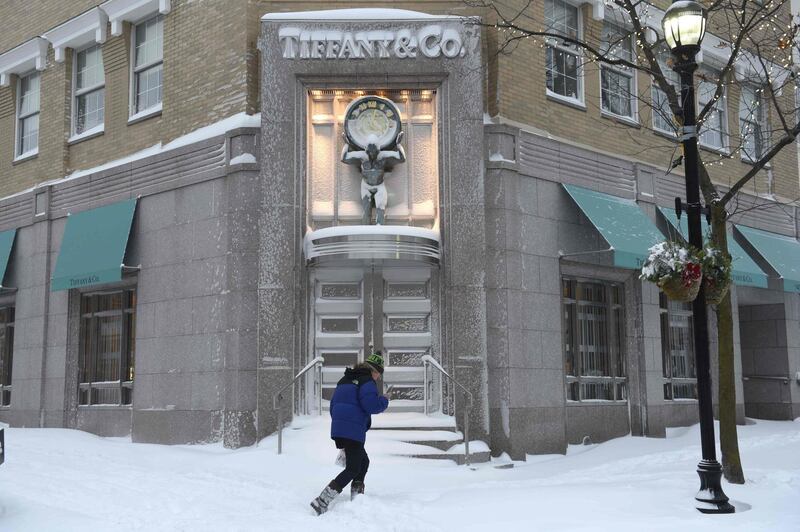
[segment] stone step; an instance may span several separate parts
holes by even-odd
[[[440,460],[452,460],[459,465],[464,465],[466,462],[466,455],[463,453],[459,454],[441,453],[433,453],[429,454],[407,455],[413,458]],[[489,462],[491,458],[490,451],[482,451],[480,452],[470,452],[470,463],[472,464]]]

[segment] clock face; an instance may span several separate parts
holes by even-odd
[[[347,108],[344,125],[347,138],[351,143],[364,149],[371,143],[376,144],[380,150],[393,144],[402,127],[399,112],[396,106],[388,99],[376,96],[364,96],[353,101]]]

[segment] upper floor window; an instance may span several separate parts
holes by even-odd
[[[582,281],[570,279],[562,279],[566,392],[568,401],[622,401],[627,399],[624,354],[624,335],[623,290],[621,285],[599,281]]]
[[[740,126],[742,159],[749,161],[756,161],[762,157],[766,147],[764,126],[766,122],[761,89],[751,86],[742,86],[739,108],[739,120]]]
[[[574,46],[557,39],[548,39],[546,50],[546,84],[548,92],[554,95],[578,101],[582,101],[582,87],[580,57],[578,49]],[[574,39],[580,39],[580,20],[578,8],[562,0],[545,0],[545,19],[546,31]]]
[[[727,119],[726,98],[724,91],[707,114],[703,123],[700,127],[699,141],[701,145],[723,151],[727,149]],[[701,76],[697,92],[697,103],[698,111],[702,110],[714,97],[716,92],[719,73],[711,73],[707,71]]]
[[[135,351],[136,295],[135,289],[120,290],[81,295],[81,304],[79,378],[79,405],[130,405],[132,401]]]
[[[79,135],[103,126],[104,122],[104,69],[101,48],[98,44],[87,49],[75,52],[75,65],[73,115],[73,134]]]
[[[697,399],[696,375],[695,371],[692,320],[693,316],[691,304],[669,300],[664,293],[660,293],[660,309],[662,356],[662,364],[664,383],[664,400],[683,399]]]
[[[132,110],[132,115],[159,108],[162,101],[163,42],[163,15],[158,15],[136,25],[133,32],[134,45]]]
[[[11,400],[14,330],[14,306],[10,307],[0,308],[0,406],[9,406]]]
[[[673,119],[673,114],[666,93],[660,89],[654,81],[652,88],[651,96],[652,102],[653,128],[657,131],[671,135],[675,135],[677,127]],[[670,56],[670,52],[664,48],[660,50],[657,57],[659,65],[664,76],[669,84],[674,88],[680,98],[680,81],[679,76],[668,64],[668,60]]]
[[[24,76],[20,77],[18,83],[17,116],[17,128],[16,157],[20,158],[36,154],[38,150],[39,128],[40,96],[40,75],[38,71]]]
[[[636,98],[634,71],[629,67],[622,65],[612,65],[603,63],[601,67],[601,105],[603,111],[622,117],[632,119],[636,118]],[[612,24],[604,23],[602,31],[602,39],[601,50],[608,58],[623,60],[633,63],[635,59],[633,51],[633,42],[631,33]]]

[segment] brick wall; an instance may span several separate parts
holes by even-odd
[[[105,95],[105,130],[103,134],[71,144],[67,142],[71,132],[71,82],[72,54],[68,53],[64,63],[54,63],[52,47],[48,52],[47,67],[42,73],[39,155],[32,159],[13,164],[15,129],[15,76],[9,88],[0,88],[0,197],[12,194],[41,182],[62,177],[73,171],[88,168],[126,156],[160,142],[164,143],[203,126],[240,112],[258,110],[252,103],[248,108],[248,53],[253,54],[255,42],[249,52],[246,28],[247,2],[171,0],[172,11],[164,18],[164,89],[162,114],[129,125],[131,34],[131,26],[125,23],[123,36],[115,37],[108,31],[108,39],[102,47],[106,78]],[[60,24],[102,2],[98,0],[61,2],[43,0],[13,1],[0,4],[0,51],[8,50]]]

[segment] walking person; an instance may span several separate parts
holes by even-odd
[[[384,362],[380,350],[368,356],[367,361],[346,369],[343,377],[338,383],[330,403],[331,427],[331,438],[335,441],[337,449],[343,449],[346,457],[346,465],[344,470],[328,484],[319,496],[310,504],[318,515],[326,512],[331,501],[351,482],[351,501],[356,495],[364,493],[364,481],[369,465],[369,459],[364,447],[367,432],[371,426],[371,415],[383,412],[388,407],[389,401],[386,397],[378,395],[377,381],[384,372]]]

